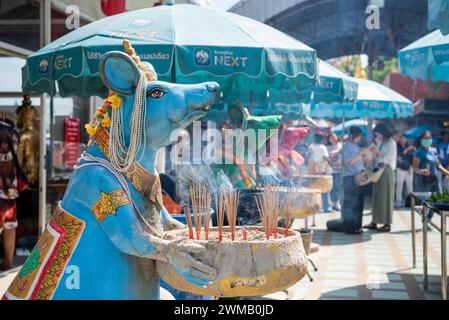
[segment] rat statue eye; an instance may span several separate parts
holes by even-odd
[[[155,99],[158,99],[165,95],[166,93],[163,89],[159,88],[155,88],[151,90],[147,93],[147,96],[149,96]]]

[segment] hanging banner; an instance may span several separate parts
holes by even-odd
[[[79,155],[80,131],[80,122],[79,118],[67,117],[65,119],[65,167],[73,167],[77,162]]]

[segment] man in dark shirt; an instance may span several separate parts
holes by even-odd
[[[396,207],[403,207],[405,203],[403,195],[404,189],[404,183],[405,185],[405,193],[407,197],[413,190],[413,155],[416,150],[414,146],[409,144],[405,136],[400,133],[395,135],[395,139],[397,143],[397,158],[396,181]]]

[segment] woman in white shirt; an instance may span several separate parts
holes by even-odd
[[[308,164],[309,170],[309,174],[324,174],[326,170],[326,167],[329,163],[329,154],[327,148],[323,142],[324,138],[323,135],[318,133],[314,137],[314,141],[309,147],[309,159]]]
[[[397,158],[397,146],[395,142],[392,138],[392,133],[385,124],[378,124],[374,130],[374,143],[371,145],[370,150],[374,156],[374,168],[376,168],[383,171],[378,181],[373,184],[372,213],[372,222],[368,225],[364,226],[364,228],[376,230],[383,232],[389,232],[391,228],[394,205],[395,181],[395,176],[394,172],[396,168]],[[383,226],[378,228],[376,224],[383,224]]]
[[[328,172],[332,170],[329,163],[329,154],[327,148],[323,142],[324,138],[323,135],[318,133],[314,137],[314,142],[309,147],[309,155],[308,168],[309,174],[316,175],[329,174]],[[321,193],[322,201],[323,205],[322,212],[328,212],[332,211],[332,207],[330,201],[330,193]]]

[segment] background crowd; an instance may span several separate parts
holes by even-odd
[[[332,210],[341,211],[341,218],[336,220],[328,221],[327,226],[329,230],[355,234],[362,233],[364,228],[383,232],[390,232],[394,209],[409,206],[411,192],[438,192],[449,191],[449,132],[443,132],[437,136],[428,131],[424,131],[416,141],[409,140],[402,132],[395,131],[382,122],[373,129],[373,142],[367,142],[361,128],[354,126],[349,129],[349,134],[341,139],[333,133],[327,134],[319,133],[315,134],[313,141],[309,146],[305,155],[309,173],[314,174],[332,174],[334,183],[331,192],[323,194],[323,211],[328,212]],[[362,219],[364,207],[364,202],[368,195],[371,199],[371,223],[362,226]]]

